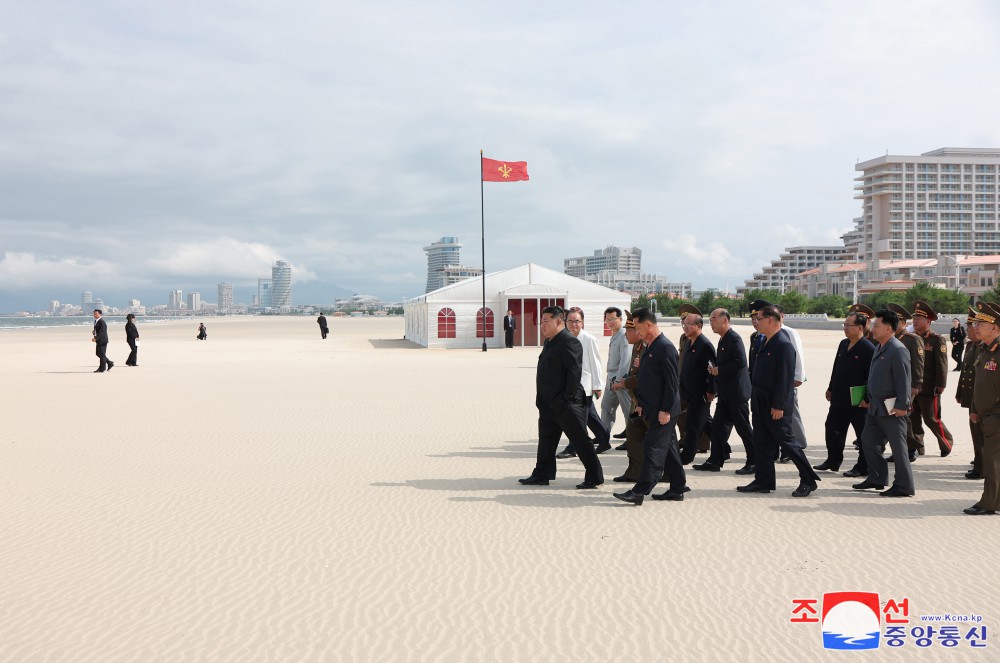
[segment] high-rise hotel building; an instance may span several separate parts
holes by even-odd
[[[218,312],[224,312],[233,308],[233,284],[226,282],[224,282],[217,285],[218,295]]]
[[[943,255],[1000,255],[1000,214],[998,210],[998,172],[1000,168],[1000,149],[962,148],[941,148],[916,156],[883,156],[857,164],[854,168],[862,174],[855,179],[856,198],[862,201],[862,216],[855,220],[859,231],[858,256],[862,261],[885,260],[930,259]]]
[[[272,268],[271,290],[270,295],[272,307],[289,307],[292,305],[291,286],[291,265],[283,260],[277,260],[274,264]]]
[[[422,248],[427,254],[427,271],[426,292],[430,292],[447,285],[446,270],[447,266],[459,266],[461,245],[456,237],[442,237],[436,242]]]

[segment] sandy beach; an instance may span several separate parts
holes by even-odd
[[[314,318],[207,318],[209,340],[195,341],[197,320],[140,324],[139,367],[127,367],[123,326],[110,326],[112,372],[98,375],[88,326],[0,332],[4,426],[0,442],[0,661],[654,661],[658,660],[739,661],[829,660],[819,623],[791,624],[793,599],[820,598],[827,592],[878,592],[881,601],[909,599],[909,628],[921,626],[920,615],[979,614],[988,630],[988,649],[973,648],[963,636],[959,645],[919,647],[910,635],[902,647],[879,646],[879,660],[989,660],[1000,615],[995,606],[1000,583],[988,565],[1000,519],[962,515],[979,497],[983,482],[963,479],[973,452],[965,413],[954,400],[955,373],[950,373],[943,418],[956,437],[955,453],[940,459],[934,438],[914,467],[917,495],[910,499],[890,499],[851,490],[853,480],[825,471],[818,491],[804,500],[790,497],[798,479],[792,464],[778,466],[778,490],[768,495],[739,495],[741,449],[719,474],[687,472],[692,491],[683,503],[651,502],[634,508],[611,497],[626,462],[624,451],[601,455],[608,482],[597,491],[576,491],[584,470],[577,460],[560,461],[560,477],[548,487],[522,487],[515,480],[531,473],[537,441],[534,378],[538,350],[425,350],[403,341],[403,319],[330,319],[331,337],[323,342]],[[813,465],[824,459],[825,390],[840,332],[803,330],[808,378],[799,393]],[[681,331],[675,324],[664,329],[675,342]],[[845,471],[856,456],[849,444]]]

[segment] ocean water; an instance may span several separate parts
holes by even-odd
[[[24,317],[0,316],[0,331],[8,329],[31,329],[72,326],[78,326],[93,327],[94,320],[92,316],[65,316],[43,317]],[[136,317],[137,324],[148,324],[166,320],[184,319],[175,317]],[[108,325],[124,325],[126,320],[125,316],[103,316]]]

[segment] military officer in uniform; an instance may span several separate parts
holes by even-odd
[[[963,510],[967,515],[994,515],[1000,506],[1000,325],[1000,306],[992,303],[977,302],[976,325],[982,346],[976,358],[973,391],[973,408],[983,430],[982,472],[985,479],[984,489],[980,500],[974,505]]]
[[[612,390],[627,390],[631,407],[629,415],[626,419],[626,449],[628,465],[622,476],[614,477],[613,481],[623,483],[636,483],[643,463],[643,439],[648,429],[647,423],[637,411],[638,405],[635,393],[638,386],[638,371],[641,357],[646,347],[629,311],[625,311],[626,318],[625,329],[627,342],[631,344],[632,348],[628,374],[624,380],[612,384]]]
[[[961,365],[961,371],[956,392],[956,399],[962,407],[970,410],[969,417],[969,422],[974,451],[973,467],[965,475],[966,479],[975,480],[982,479],[982,460],[981,456],[983,439],[982,427],[973,407],[973,400],[975,369],[974,364],[982,346],[979,340],[976,319],[976,310],[970,308],[967,324],[967,339],[964,351],[965,359]]]
[[[874,319],[875,313],[871,308],[863,304],[852,304],[848,310],[848,315],[859,313],[863,314],[867,320],[863,330],[863,336],[874,345],[876,344],[873,333],[870,327],[870,322]]]
[[[924,364],[923,378],[920,391],[914,399],[910,416],[912,435],[919,449],[923,449],[924,432],[921,420],[928,426],[938,441],[941,456],[946,457],[951,453],[953,445],[953,437],[941,419],[941,406],[940,397],[946,386],[948,367],[948,352],[946,339],[931,330],[931,322],[937,319],[937,315],[929,305],[921,299],[914,302],[913,319],[914,332],[923,340]]]

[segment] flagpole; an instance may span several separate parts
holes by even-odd
[[[481,311],[482,319],[483,338],[482,351],[486,353],[487,349],[486,314],[486,296],[485,279],[486,275],[485,264],[485,232],[484,209],[483,161],[483,151],[481,148],[480,153],[480,173],[481,195],[481,238],[482,268],[483,272],[482,279],[482,307]]]

